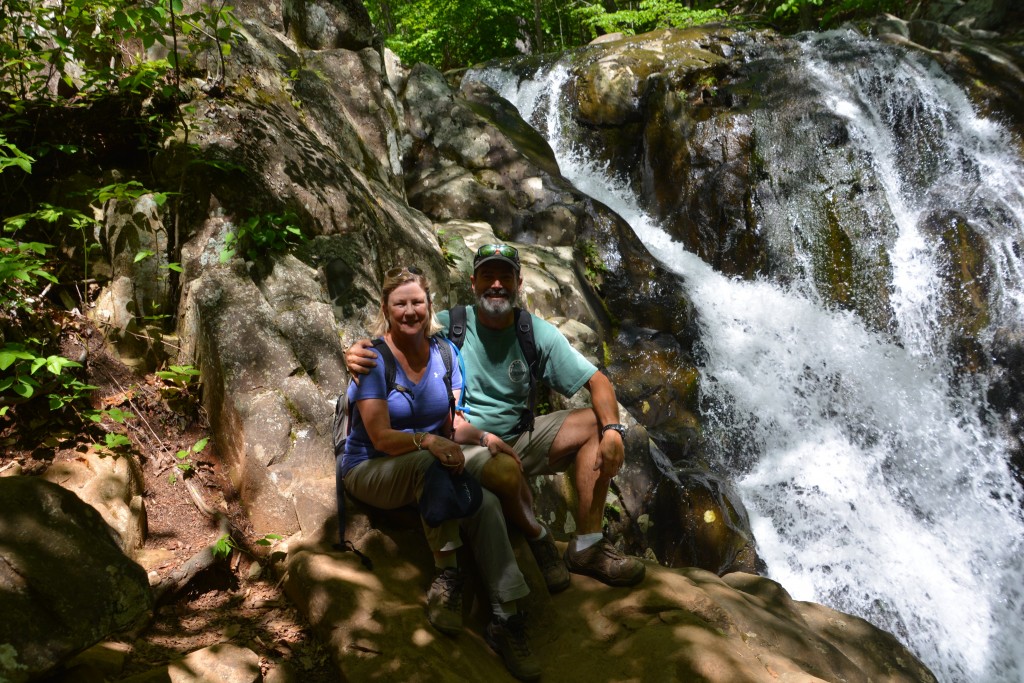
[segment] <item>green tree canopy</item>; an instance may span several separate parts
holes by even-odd
[[[563,50],[582,45],[600,35],[610,33],[637,34],[660,28],[681,28],[713,22],[759,23],[772,25],[783,31],[833,28],[844,22],[871,17],[884,12],[908,17],[919,11],[928,0],[574,0],[567,3],[556,0],[366,0],[366,6],[375,24],[383,33],[387,45],[407,64],[425,62],[444,70],[468,66],[490,59],[518,54]]]

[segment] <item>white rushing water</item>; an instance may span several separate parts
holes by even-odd
[[[1005,445],[979,417],[985,413],[984,398],[953,387],[943,334],[937,322],[934,256],[915,224],[926,205],[919,188],[908,188],[885,110],[893,104],[866,92],[883,80],[941,110],[942,132],[926,131],[929,143],[955,146],[934,151],[958,160],[932,181],[991,198],[1003,219],[983,228],[997,272],[995,316],[1021,316],[1022,266],[1013,249],[1024,231],[1024,171],[995,125],[977,117],[962,93],[938,72],[895,56],[884,63],[828,63],[815,39],[806,39],[802,61],[805,71],[819,84],[825,105],[848,122],[852,143],[874,168],[900,232],[893,250],[893,294],[899,343],[870,329],[853,314],[825,308],[802,288],[725,277],[674,241],[639,208],[634,197],[561,137],[563,122],[556,103],[569,75],[561,65],[521,83],[501,71],[470,75],[494,87],[549,139],[563,174],[581,190],[605,203],[627,220],[655,257],[676,274],[698,313],[703,346],[702,389],[717,410],[704,416],[711,440],[716,430],[740,430],[754,452],[752,461],[722,463],[734,470],[768,574],[798,599],[818,602],[862,617],[898,636],[945,683],[1020,683],[1024,678],[1024,650],[1019,642],[1024,626],[1024,526],[1019,489],[1009,470]],[[955,206],[969,201],[949,195]]]

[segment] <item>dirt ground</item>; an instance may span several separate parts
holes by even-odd
[[[214,442],[185,458],[177,457],[209,435],[195,385],[169,382],[153,373],[138,375],[103,348],[101,337],[84,321],[75,321],[62,352],[68,358],[83,358],[89,382],[99,388],[92,394],[93,407],[125,411],[133,415],[122,424],[110,420],[72,430],[15,408],[0,421],[0,473],[19,466],[23,474],[39,474],[54,462],[77,457],[80,452],[105,441],[106,433],[124,434],[132,443],[120,452],[138,458],[144,473],[144,501],[149,532],[138,562],[150,573],[151,584],[166,576],[222,537],[221,515],[229,521],[234,549],[160,603],[147,627],[138,633],[116,634],[109,639],[126,655],[121,673],[106,680],[117,681],[167,663],[200,648],[226,641],[257,652],[264,675],[276,667],[289,673],[287,680],[317,683],[336,682],[339,677],[326,649],[316,640],[303,617],[288,600],[265,559],[271,549],[258,543],[218,459]]]

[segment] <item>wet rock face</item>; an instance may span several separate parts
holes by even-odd
[[[731,31],[657,31],[630,39],[594,44],[573,56],[569,111],[575,123],[575,137],[594,157],[609,164],[615,173],[631,186],[645,208],[692,251],[725,272],[750,277],[765,268],[764,246],[750,224],[752,139],[749,119],[728,85],[737,79],[738,63],[727,58],[736,52]]]
[[[990,321],[989,300],[993,276],[989,265],[986,242],[970,224],[966,217],[955,212],[941,211],[925,215],[921,221],[921,231],[934,240],[938,247],[939,274],[942,279],[942,294],[943,328],[949,331],[953,353],[963,370],[973,372],[988,368],[989,360],[980,340]]]
[[[924,19],[905,21],[886,15],[871,24],[870,31],[881,40],[926,52],[969,94],[979,110],[986,116],[994,118],[1013,129],[1019,139],[1024,128],[1024,52],[1011,34],[1024,23],[1024,6],[1007,2],[982,0],[968,3],[932,3]],[[956,16],[962,16],[958,21],[950,20]],[[991,12],[983,10],[987,3]]]
[[[410,204],[437,221],[466,220],[487,222],[502,239],[531,242],[547,246],[569,245],[574,241],[580,216],[579,199],[562,178],[548,144],[514,112],[510,105],[483,84],[468,81],[459,92],[453,91],[439,71],[419,64],[410,71],[403,97],[408,129],[413,143],[405,156],[406,186]]]
[[[1009,443],[1013,472],[1018,481],[1024,484],[1024,329],[1001,329],[996,331],[992,347],[992,359],[994,367],[994,378],[989,389],[988,398],[993,409],[1007,421],[1008,427],[1007,439]]]

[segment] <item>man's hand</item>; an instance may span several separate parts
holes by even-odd
[[[368,374],[372,368],[376,366],[376,356],[374,352],[370,351],[372,344],[369,339],[359,339],[345,352],[345,358],[346,366],[353,379],[358,383],[358,376]]]
[[[499,437],[490,433],[485,433],[482,442],[488,450],[493,458],[500,453],[505,453],[514,459],[518,465],[521,472],[523,467],[520,457],[512,447]]]
[[[594,470],[601,470],[601,477],[610,479],[616,475],[621,468],[624,461],[624,446],[622,437],[617,431],[607,430],[602,434],[599,444],[598,453],[599,457],[595,463]]]

